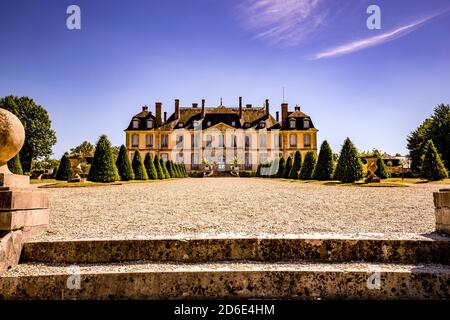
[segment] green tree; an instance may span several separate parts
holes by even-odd
[[[175,170],[174,172],[174,167],[171,162],[171,160],[167,160],[165,164],[166,164],[166,167],[168,171],[170,178],[177,178],[176,175]]]
[[[62,156],[56,175],[56,180],[66,181],[70,179],[71,178],[73,173],[72,171],[71,164],[69,159],[69,155],[70,154],[66,153]]]
[[[157,180],[158,178],[157,170],[156,169],[153,161],[149,152],[147,152],[144,161],[144,166],[146,170],[148,178],[148,179],[153,180]]]
[[[422,163],[421,174],[421,178],[427,179],[431,181],[435,181],[447,178],[448,177],[448,173],[436,149],[432,140],[429,140],[426,145],[424,158]]]
[[[321,145],[321,146],[316,167],[314,171],[313,177],[314,179],[324,181],[333,179],[334,164],[333,153],[330,146],[326,140],[324,140]]]
[[[116,164],[120,178],[122,181],[126,181],[133,180],[135,177],[131,164],[129,160],[126,147],[122,145],[119,152],[116,162]]]
[[[184,161],[182,164],[183,177],[188,177],[187,171],[186,168]]]
[[[70,150],[71,154],[78,154],[84,157],[91,156],[92,156],[95,151],[95,147],[91,143],[87,141],[83,141],[80,145],[71,149]]]
[[[415,131],[411,132],[407,139],[407,146],[410,151],[410,156],[412,161],[411,165],[411,169],[416,172],[420,172],[422,165],[421,161],[426,150],[425,146],[429,140],[432,140],[448,171],[450,168],[450,148],[448,147],[450,144],[450,104],[439,104],[434,110],[434,112],[431,117],[425,120]]]
[[[257,169],[255,175],[256,177],[260,177],[261,175],[261,168],[262,164],[260,162],[257,167]]]
[[[0,99],[0,108],[4,108],[17,116],[24,126],[25,132],[25,141],[20,153],[20,158],[24,173],[25,172],[31,172],[32,161],[52,154],[52,148],[57,142],[55,131],[51,128],[51,121],[47,111],[41,106],[35,103],[31,98],[25,97],[17,97],[13,95]]]
[[[289,178],[292,179],[298,179],[299,177],[299,172],[301,168],[302,164],[302,158],[301,153],[297,150],[294,155],[294,160],[291,168],[289,174]]]
[[[382,159],[381,157],[378,157],[376,162],[377,168],[375,171],[375,175],[379,177],[381,179],[385,179],[390,177],[390,173],[385,163]]]
[[[146,169],[144,166],[140,153],[137,149],[134,153],[132,162],[132,166],[135,176],[135,180],[148,180],[148,177]]]
[[[285,165],[285,160],[282,156],[279,161],[279,165],[276,177],[278,178],[282,178],[284,177]]]
[[[164,174],[164,179],[169,179],[170,177],[170,175],[165,164],[164,160],[161,157],[160,159],[160,163],[162,170]]]
[[[286,162],[284,174],[284,178],[288,178],[290,177],[290,173],[292,168],[292,158],[293,157],[289,156]]]
[[[316,156],[315,152],[311,151],[309,151],[305,156],[305,158],[302,164],[302,167],[300,171],[299,178],[303,180],[311,180],[313,175],[314,170],[316,163]]]
[[[363,177],[363,168],[362,163],[358,155],[357,150],[349,138],[347,138],[344,143],[339,158],[334,175],[334,179],[346,183],[350,183],[359,180]]]
[[[88,175],[88,180],[95,182],[112,182],[117,181],[120,179],[113,155],[111,149],[111,144],[106,135],[101,135],[96,145],[93,161]]]
[[[181,169],[178,163],[176,163],[172,162],[174,168],[175,174],[177,178],[181,178],[182,176]]]
[[[154,160],[154,165],[157,172],[158,179],[165,179],[165,176],[162,168],[161,165],[160,159],[158,155],[155,155]]]
[[[9,160],[7,164],[9,169],[13,174],[22,175],[23,175],[22,164],[21,166],[20,157],[18,153],[16,156]]]

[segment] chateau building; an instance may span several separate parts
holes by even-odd
[[[126,132],[126,145],[130,158],[136,149],[141,152],[143,158],[148,151],[153,157],[157,154],[165,160],[169,159],[175,162],[184,162],[187,170],[195,170],[202,169],[206,165],[214,165],[217,171],[229,171],[233,165],[238,165],[241,170],[256,170],[258,163],[269,161],[282,156],[286,159],[298,150],[304,155],[309,151],[317,152],[317,131],[310,117],[301,111],[300,107],[296,106],[294,111],[288,111],[288,103],[281,104],[281,120],[277,111],[275,119],[270,113],[269,100],[265,100],[265,105],[261,107],[255,107],[250,104],[243,106],[242,97],[239,97],[239,105],[235,107],[228,107],[221,104],[215,107],[207,107],[203,99],[200,107],[197,102],[188,107],[181,107],[179,99],[175,100],[175,112],[167,119],[167,112],[162,113],[162,102],[155,102],[155,113],[149,111],[147,106],[142,107],[142,111],[132,117]]]

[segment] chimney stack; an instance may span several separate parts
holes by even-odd
[[[146,105],[142,107],[142,111],[148,111],[148,106]]]
[[[239,99],[239,118],[242,118],[242,96],[240,96]]]
[[[160,102],[156,102],[155,105],[155,110],[157,122],[160,124],[162,123],[161,115],[162,109],[162,103]]]
[[[295,111],[300,111],[300,106],[296,105],[295,107]]]
[[[288,103],[283,103],[281,105],[281,109],[282,123],[283,125],[286,121],[288,116]]]
[[[179,119],[180,117],[180,110],[179,99],[175,99],[175,109],[174,116],[175,114],[175,119]]]
[[[246,108],[252,108],[252,104],[246,104]]]
[[[198,107],[198,103],[192,103],[192,108],[197,108]]]
[[[266,115],[269,115],[270,114],[269,105],[269,99],[266,99],[265,102]]]
[[[279,122],[279,111],[276,111],[276,122]]]
[[[205,99],[202,99],[202,107],[201,114],[201,118],[204,118],[205,116]]]
[[[167,120],[167,112],[164,112],[164,122],[168,121]]]

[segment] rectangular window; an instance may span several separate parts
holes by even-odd
[[[139,135],[137,134],[133,134],[132,137],[132,147],[139,147]]]
[[[218,147],[224,147],[224,137],[223,135],[219,135],[218,140]]]
[[[311,145],[311,138],[310,134],[305,134],[304,137],[304,147],[310,147]]]
[[[206,147],[210,148],[212,145],[212,137],[211,135],[207,135],[206,138]]]
[[[167,148],[168,146],[168,136],[167,134],[163,134],[162,136],[161,134],[161,147],[163,148]]]
[[[176,157],[176,161],[179,163],[183,163],[184,161],[184,157],[183,153],[177,153]]]
[[[251,137],[249,136],[245,136],[245,148],[250,148],[251,146]]]
[[[183,135],[177,135],[176,140],[176,147],[179,148],[183,148],[183,144],[184,138],[183,140]]]
[[[197,148],[198,146],[198,135],[196,134],[191,134],[191,147],[193,148]]]
[[[153,127],[153,120],[147,120],[147,127],[148,129],[152,129]]]
[[[146,136],[146,147],[153,147],[153,135],[149,134],[147,135]]]
[[[246,170],[250,170],[251,168],[251,157],[249,153],[246,153],[245,156],[245,168]]]
[[[139,127],[139,120],[133,120],[133,129],[138,129]]]
[[[260,143],[259,147],[262,148],[266,148],[267,138],[266,134],[261,134],[260,137]]]
[[[266,162],[268,158],[268,157],[267,153],[261,153],[260,156],[260,162]]]
[[[160,156],[163,161],[166,162],[168,159],[168,154],[166,153],[162,153]]]
[[[292,147],[296,147],[297,145],[297,135],[295,134],[291,134],[290,137],[290,146]]]
[[[280,139],[280,135],[279,134],[275,134],[273,135],[274,143],[274,148],[278,148],[281,147]]]
[[[230,147],[235,148],[237,147],[237,136],[233,134],[234,135],[231,135]]]

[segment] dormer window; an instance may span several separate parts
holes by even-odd
[[[132,125],[133,129],[138,129],[139,127],[139,121],[138,119],[134,119]]]
[[[208,127],[211,126],[211,121],[207,121],[207,125]]]
[[[178,123],[178,128],[182,128],[183,127],[183,123],[181,122]]]
[[[149,129],[153,129],[154,125],[154,124],[153,120],[147,120],[147,128]]]
[[[295,119],[291,119],[290,122],[290,129],[295,129],[296,127],[296,120]]]
[[[233,120],[231,124],[234,128],[236,126],[236,122],[234,121]]]
[[[245,122],[244,127],[246,128],[250,128],[250,123],[249,122]]]
[[[303,125],[304,129],[308,129],[310,126],[310,120],[306,118],[303,120]]]
[[[260,123],[260,128],[265,128],[265,123],[261,122],[263,123]]]

